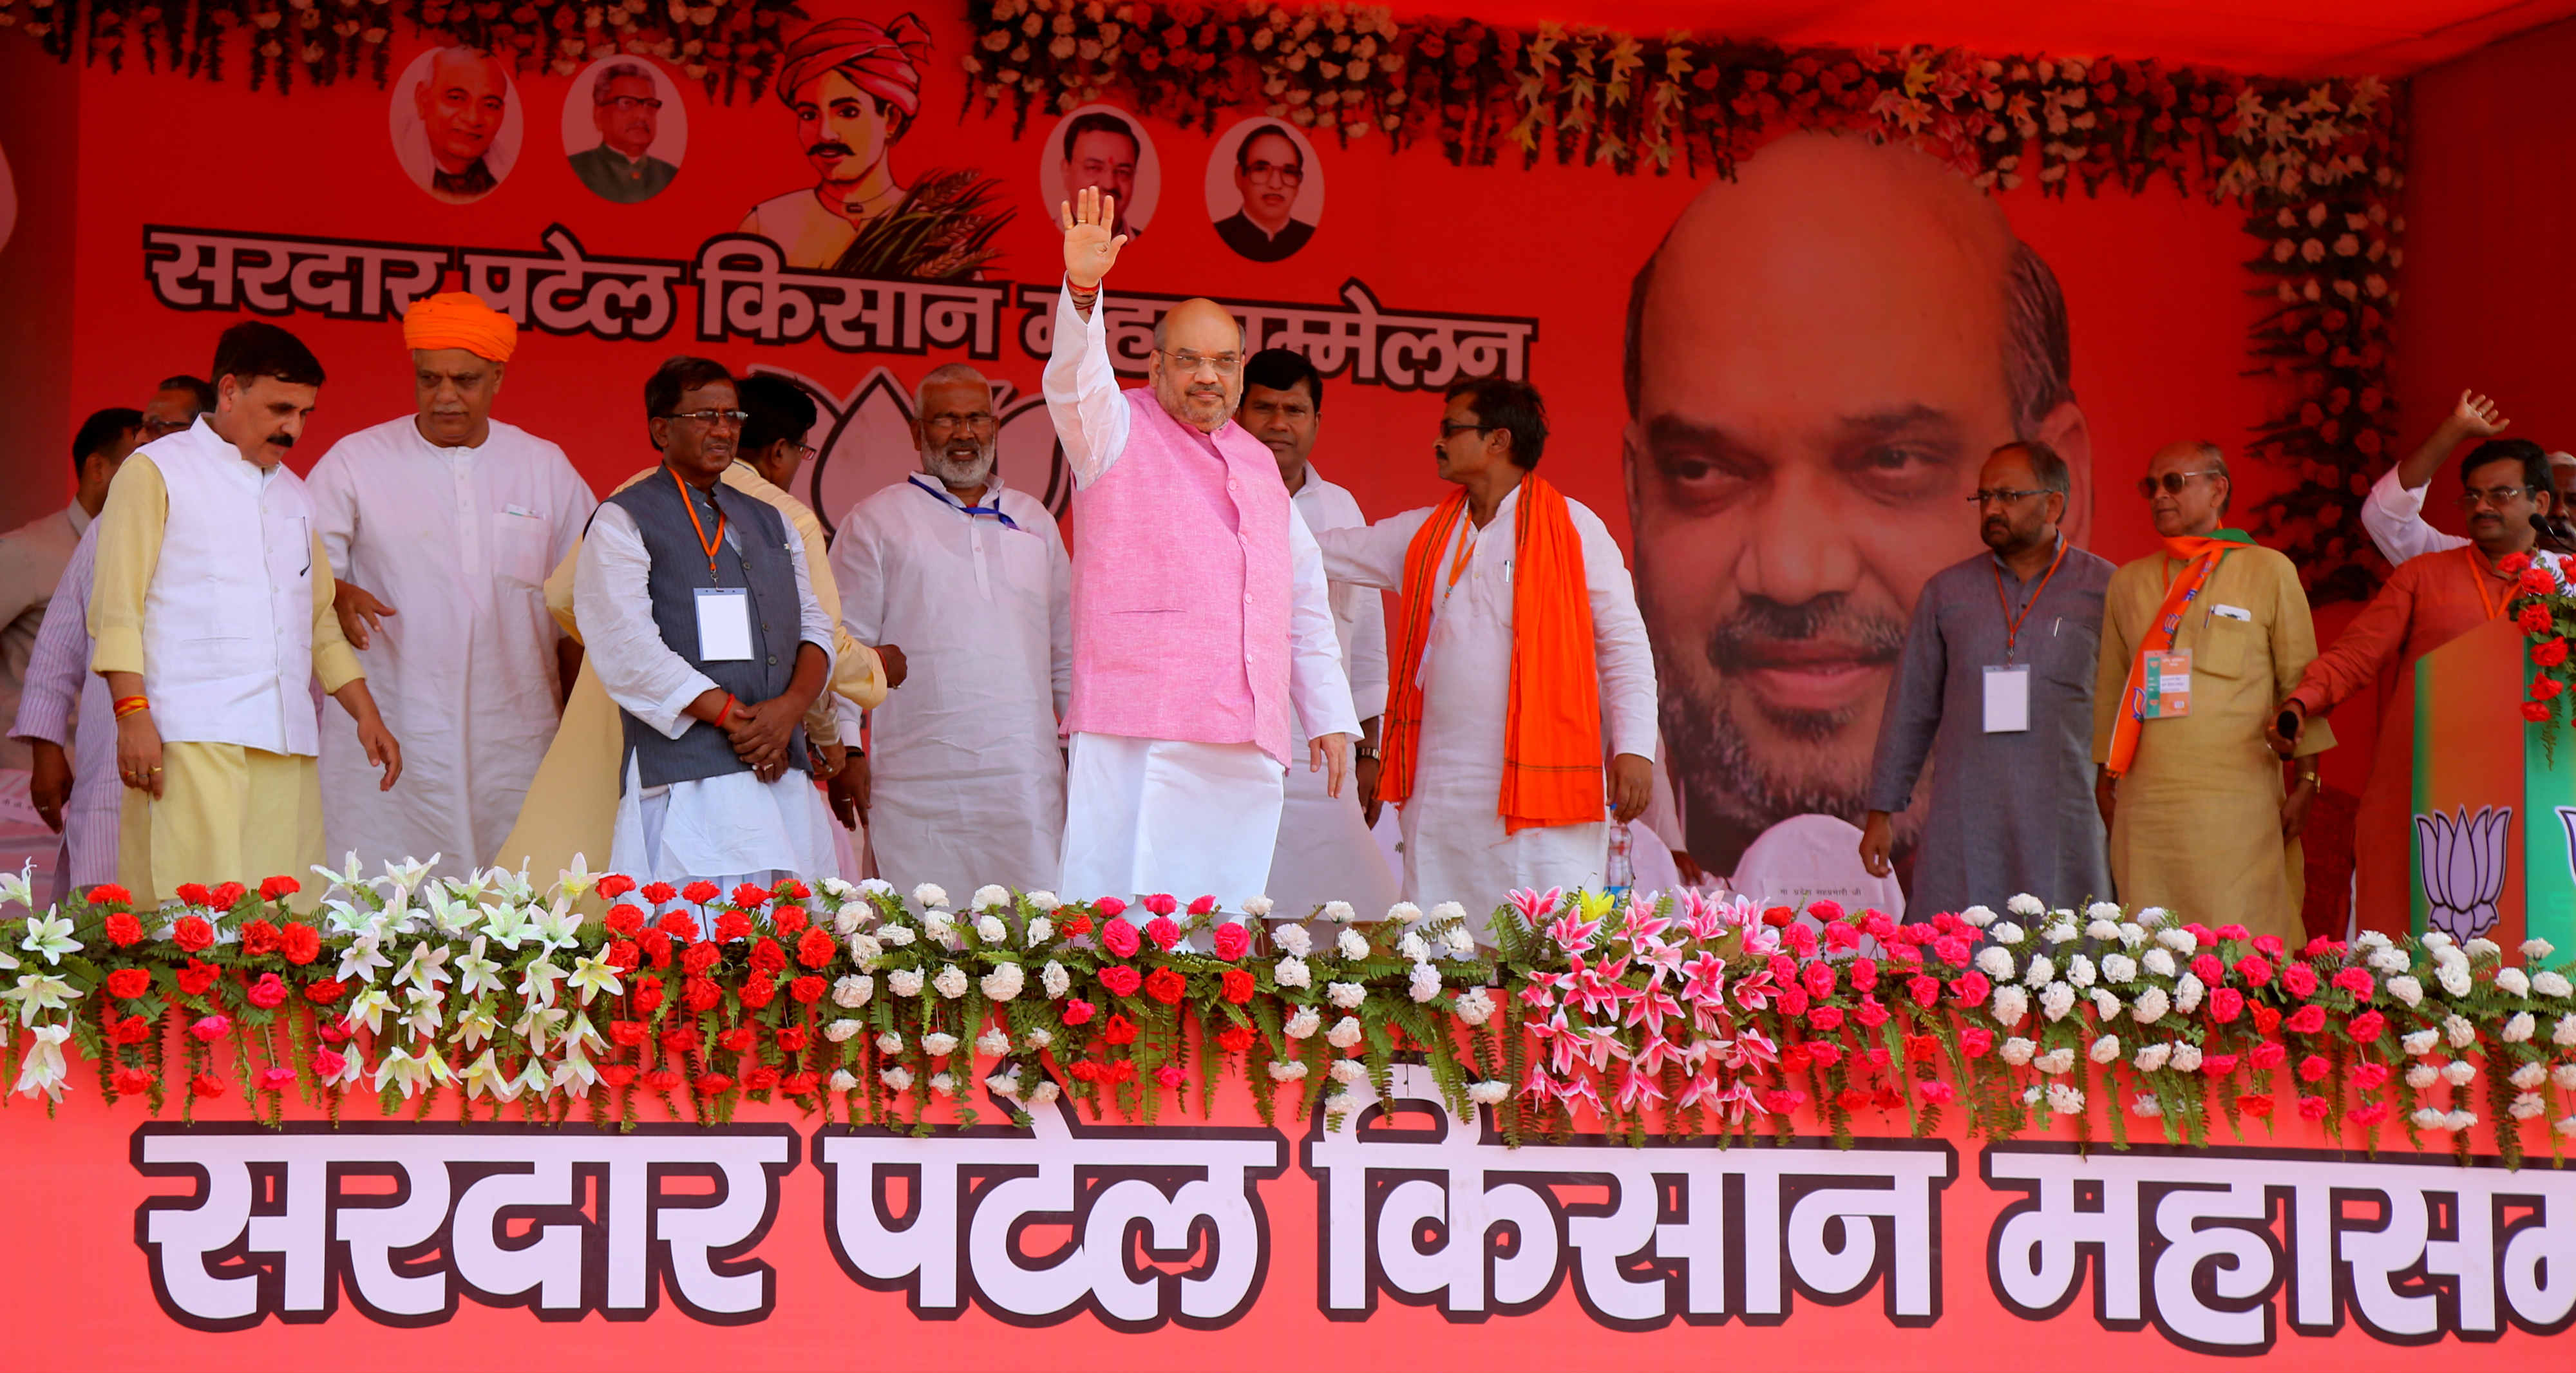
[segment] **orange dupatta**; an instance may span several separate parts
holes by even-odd
[[[1604,815],[1600,701],[1595,636],[1579,533],[1572,524],[1567,501],[1552,485],[1531,475],[1522,480],[1515,525],[1513,636],[1502,780],[1497,805],[1509,834],[1526,828],[1599,822]],[[1468,499],[1462,489],[1441,503],[1407,546],[1380,785],[1381,799],[1399,805],[1412,795],[1424,706],[1419,680],[1434,599],[1436,563],[1454,536]]]
[[[2124,775],[2132,765],[2144,722],[2143,677],[2145,655],[2170,650],[2188,605],[2203,589],[2227,551],[2252,544],[2251,536],[2239,530],[2222,529],[2209,536],[2186,536],[2162,541],[2167,557],[2189,560],[2184,572],[2173,580],[2137,653],[2132,656],[2124,686],[2121,713],[2115,723],[2106,768],[2113,776]]]

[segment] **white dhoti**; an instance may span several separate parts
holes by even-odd
[[[747,771],[650,788],[641,787],[637,765],[630,754],[624,790],[620,798],[608,870],[647,883],[658,880],[680,885],[703,878],[728,889],[745,881],[768,887],[787,875],[810,881],[839,871],[833,839],[834,824],[810,777],[794,770],[766,784]]]
[[[1283,802],[1284,768],[1256,745],[1198,743],[1079,733],[1072,736],[1061,896],[1073,901],[1163,893],[1185,901],[1212,894],[1229,910],[1266,891]]]
[[[1365,822],[1354,784],[1347,780],[1340,798],[1327,797],[1327,774],[1300,761],[1286,771],[1284,800],[1271,864],[1268,892],[1280,918],[1307,918],[1328,901],[1346,901],[1362,918],[1375,919],[1398,899],[1395,875]],[[1308,753],[1301,738],[1290,757],[1302,760]]]
[[[1417,797],[1400,811],[1406,865],[1405,898],[1427,909],[1442,901],[1457,901],[1467,909],[1470,926],[1482,937],[1492,914],[1512,889],[1604,889],[1610,827],[1607,822],[1526,829],[1508,836],[1489,799],[1481,806],[1446,806]]]

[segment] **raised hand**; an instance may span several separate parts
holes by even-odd
[[[1072,203],[1060,203],[1066,275],[1072,285],[1085,291],[1096,289],[1115,263],[1119,251],[1128,240],[1128,235],[1111,233],[1116,221],[1115,196],[1104,197],[1096,187],[1085,187]]]
[[[2468,436],[2481,439],[2494,437],[2510,425],[2510,420],[2502,415],[2496,403],[2486,396],[2464,389],[2451,417],[2452,424]]]

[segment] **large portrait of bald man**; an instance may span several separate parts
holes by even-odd
[[[2065,527],[2080,545],[2091,509],[2091,440],[2071,387],[2069,331],[2062,297],[2051,269],[2013,234],[2000,207],[1965,178],[1920,150],[1831,135],[1795,135],[1771,144],[1690,202],[1634,279],[1626,326],[1624,459],[1639,599],[1656,657],[1667,758],[1690,854],[1711,873],[1732,873],[1750,842],[1789,817],[1825,813],[1858,824],[1889,679],[1917,596],[1930,575],[1983,547],[1968,496],[1991,449],[2011,439],[2045,439],[2073,469]],[[1915,813],[1897,821],[1900,857],[1920,827]]]

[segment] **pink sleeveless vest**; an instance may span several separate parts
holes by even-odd
[[[1290,500],[1270,451],[1231,421],[1211,437],[1167,415],[1149,388],[1124,391],[1132,416],[1126,446],[1102,477],[1076,492],[1072,603],[1075,660],[1066,731],[1207,743],[1252,743],[1287,765],[1291,559],[1288,547]]]

